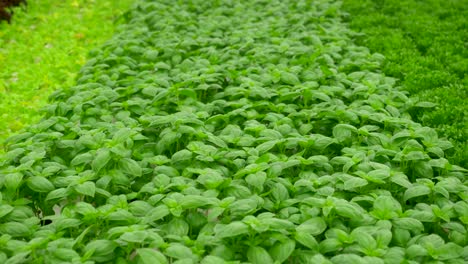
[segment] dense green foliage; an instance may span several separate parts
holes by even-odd
[[[465,263],[468,259],[468,185],[464,168],[448,163],[443,152],[452,147],[449,141],[438,138],[435,131],[412,121],[409,112],[426,107],[426,103],[413,100],[394,88],[395,80],[378,73],[383,57],[353,43],[353,34],[340,20],[339,5],[329,0],[186,1],[142,1],[126,15],[127,24],[103,47],[92,52],[93,58],[81,70],[76,86],[53,94],[44,120],[8,140],[8,152],[0,163],[0,263],[11,263],[284,263]]]
[[[117,1],[109,0],[28,0],[27,8],[20,7],[15,9],[15,14],[11,25],[0,21],[0,152],[3,152],[3,142],[8,136],[24,127],[25,125],[35,123],[41,119],[37,110],[46,105],[48,96],[57,89],[69,87],[74,85],[75,77],[79,70],[86,61],[86,56],[90,49],[97,47],[112,36],[114,32],[116,18],[122,13],[128,9],[131,0],[121,0]]]
[[[468,1],[450,0],[401,0],[344,0],[343,9],[349,12],[349,19],[351,28],[366,34],[357,38],[357,43],[367,47],[373,52],[378,52],[384,55],[387,59],[382,69],[386,75],[398,78],[403,89],[409,91],[411,95],[438,104],[437,108],[413,113],[415,120],[426,126],[435,127],[439,135],[448,137],[455,144],[455,148],[450,155],[449,160],[467,167],[468,163],[468,32]]]

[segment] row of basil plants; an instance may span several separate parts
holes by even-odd
[[[452,145],[439,137],[433,130],[412,121],[409,113],[429,105],[411,99],[396,87],[396,81],[379,73],[383,57],[353,43],[354,34],[342,22],[338,3],[326,0],[184,1],[139,1],[125,16],[127,22],[109,42],[91,53],[92,59],[82,68],[76,86],[53,93],[43,120],[8,140],[7,154],[0,160],[0,263],[399,263],[466,263],[468,255],[468,190],[466,169],[449,163],[443,154]]]

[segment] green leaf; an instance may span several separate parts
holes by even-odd
[[[118,130],[114,135],[112,139],[113,143],[116,144],[122,143],[126,141],[131,135],[132,134],[132,130],[129,128],[125,127]]]
[[[464,251],[463,247],[460,246],[452,242],[443,245],[439,247],[435,248],[435,254],[437,257],[437,259],[442,260],[457,259],[461,257]]]
[[[377,243],[373,237],[371,235],[364,231],[359,230],[357,233],[355,228],[351,234],[351,237],[363,248],[369,250],[375,249],[377,247]]]
[[[225,238],[239,236],[245,234],[247,234],[249,231],[248,225],[242,222],[238,221],[234,222],[233,222],[226,225],[221,224],[217,224],[214,229],[214,231],[217,237],[221,238]]]
[[[175,235],[181,237],[188,235],[189,230],[190,228],[186,221],[180,218],[173,218],[167,225],[167,233],[173,235]]]
[[[16,191],[22,182],[23,176],[23,174],[19,173],[10,173],[12,174],[7,174],[4,179],[3,184],[6,188],[8,190],[13,192]]]
[[[380,196],[376,198],[376,199],[373,206],[374,210],[383,211],[387,211],[400,213],[402,212],[402,208],[399,202],[392,197],[390,196]]]
[[[429,158],[428,155],[420,151],[412,151],[405,155],[405,160],[408,161],[412,161],[427,160]]]
[[[352,219],[360,219],[362,216],[362,212],[363,211],[359,210],[358,205],[356,205],[346,202],[340,202],[335,205],[335,210],[338,215]]]
[[[90,153],[83,153],[78,155],[74,158],[72,159],[70,164],[73,166],[79,166],[77,165],[87,164],[91,162],[94,158],[94,156]]]
[[[81,225],[82,223],[79,219],[69,218],[60,218],[54,221],[54,222],[58,231],[63,230],[71,228],[75,228]]]
[[[415,104],[416,107],[425,108],[433,108],[437,106],[437,104],[429,102],[423,101],[425,102],[419,102]]]
[[[34,176],[27,179],[27,184],[30,189],[36,192],[49,192],[55,189],[55,187],[49,180],[44,177],[36,176]]]
[[[226,263],[226,261],[220,257],[216,256],[212,256],[211,255],[204,257],[200,263],[203,264],[222,264]]]
[[[0,218],[1,218],[13,211],[14,207],[11,206],[7,204],[4,204],[0,205]]]
[[[32,229],[31,231],[25,224],[17,222],[8,222],[0,225],[0,234],[7,234],[13,237],[28,237],[31,233]]]
[[[180,205],[184,210],[188,209],[192,209],[201,208],[205,206],[208,206],[216,204],[217,199],[198,195],[187,195],[180,199]]]
[[[57,258],[64,261],[71,261],[75,258],[79,258],[80,257],[78,253],[75,250],[66,248],[55,248],[53,252],[53,255]]]
[[[413,185],[413,186],[407,189],[404,194],[404,200],[406,201],[412,198],[416,197],[423,196],[427,195],[431,193],[431,189],[428,187],[424,185]]]
[[[142,176],[142,169],[138,163],[137,161],[128,158],[124,158],[119,161],[122,171],[133,176],[139,177]]]
[[[111,159],[111,157],[109,149],[99,149],[97,152],[95,159],[92,161],[91,166],[94,172],[95,170],[96,174],[98,172],[107,165],[107,164]]]
[[[248,248],[247,255],[248,260],[253,264],[273,264],[274,262],[270,255],[268,253],[264,248],[256,246],[252,246]]]
[[[120,236],[120,240],[121,239],[126,242],[133,243],[143,243],[148,236],[148,232],[144,231],[133,231],[131,232],[126,232]]]
[[[258,172],[254,174],[249,174],[245,179],[248,184],[256,188],[261,192],[263,190],[263,186],[266,180],[267,176],[265,172]]]
[[[208,141],[212,143],[221,148],[227,149],[228,147],[228,146],[222,139],[211,134],[208,134]]]
[[[232,203],[229,207],[230,210],[233,215],[246,215],[251,213],[256,210],[258,205],[258,201],[253,197],[252,197],[248,199],[241,199],[236,201]]]
[[[265,153],[274,147],[279,141],[277,140],[271,140],[266,142],[265,142],[257,146],[256,149],[259,153],[259,155],[261,155]]]
[[[28,255],[30,255],[30,252],[21,252],[16,254],[7,260],[8,261],[2,262],[5,264],[19,264],[26,263]]]
[[[97,211],[91,204],[84,202],[78,202],[75,207],[75,211],[80,214],[84,215],[93,214],[97,212]]]
[[[151,223],[160,219],[170,214],[169,208],[165,205],[161,205],[157,207],[148,212],[148,213],[145,218],[145,219],[147,223]]]
[[[411,182],[410,182],[405,174],[401,173],[397,173],[392,176],[391,175],[390,181],[391,181],[407,189],[412,187],[412,186]]]
[[[427,250],[423,247],[419,245],[415,244],[411,245],[406,249],[406,253],[409,258],[414,259],[418,257],[423,257],[428,255],[428,254]]]
[[[75,185],[74,187],[77,192],[84,195],[94,197],[96,191],[96,187],[94,182],[90,181],[88,181],[81,184]]]
[[[327,238],[329,239],[322,240],[319,245],[319,249],[320,253],[324,254],[337,251],[342,247],[342,243],[337,239],[333,238]]]
[[[332,263],[341,264],[356,264],[367,263],[369,262],[364,262],[363,258],[360,257],[360,256],[353,254],[340,254],[331,258]]]
[[[139,217],[143,217],[147,215],[154,207],[152,206],[147,202],[139,200],[136,201],[132,202],[131,202],[128,207],[129,211],[130,212],[134,215]]]
[[[316,236],[324,232],[327,227],[326,222],[320,217],[315,217],[308,220],[301,224],[296,228],[296,232],[299,233],[306,233],[311,235]]]
[[[100,239],[102,240],[95,240],[90,242],[85,246],[84,250],[85,254],[88,252],[92,252],[93,260],[94,258],[97,262],[98,261],[106,260],[113,255],[114,251],[117,246],[117,243],[113,241],[108,240],[104,240]]]
[[[351,190],[362,187],[368,185],[368,184],[367,180],[361,178],[355,177],[353,177],[348,179],[343,183],[345,191],[346,190]]]
[[[284,185],[280,183],[276,183],[271,189],[271,193],[273,198],[273,200],[278,202],[283,201],[289,199],[289,194],[287,189]]]
[[[117,210],[109,214],[107,217],[108,220],[111,221],[125,222],[129,224],[129,223],[133,223],[135,222],[135,218],[131,213],[124,209],[117,209]]]
[[[263,224],[269,227],[270,230],[276,230],[280,231],[287,230],[291,230],[295,229],[295,224],[290,221],[284,219],[272,218],[263,218],[261,219],[260,220],[261,224]]]
[[[296,245],[296,244],[294,240],[289,239],[283,242],[277,242],[269,251],[270,254],[275,261],[279,263],[282,263],[287,260],[294,250]]]
[[[150,248],[140,248],[136,249],[137,256],[139,256],[138,260],[138,264],[167,264],[168,262],[166,257],[160,252]]]
[[[333,135],[339,142],[343,142],[353,137],[353,133],[357,132],[357,130],[354,126],[346,124],[337,124],[333,129]]]
[[[68,196],[69,191],[65,188],[61,188],[54,190],[48,193],[48,195],[46,197],[46,201],[48,201],[58,199],[62,199]]]
[[[183,149],[173,154],[172,159],[171,157],[172,162],[176,163],[179,162],[184,161],[191,160],[192,156],[192,152],[186,149]]]
[[[165,254],[168,256],[177,259],[191,258],[193,254],[190,248],[187,247],[183,245],[176,243],[172,243],[167,249],[166,247]]]
[[[423,225],[419,220],[412,218],[396,218],[392,220],[392,221],[395,227],[412,231],[421,232],[424,230],[424,226]]]
[[[300,82],[300,81],[297,76],[293,73],[291,73],[283,71],[281,74],[280,80],[286,84],[293,85],[299,84]]]

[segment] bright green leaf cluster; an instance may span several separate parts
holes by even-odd
[[[344,0],[342,8],[349,13],[347,17],[351,28],[361,33],[356,39],[358,44],[368,47],[371,51],[383,54],[386,58],[381,71],[388,76],[397,77],[401,88],[409,92],[413,98],[430,101],[431,103],[420,104],[410,111],[415,121],[421,122],[425,126],[429,126],[435,128],[439,134],[448,137],[454,144],[454,149],[447,153],[448,159],[453,163],[468,167],[468,97],[468,49],[467,45],[468,33],[466,29],[468,24],[468,1],[450,0],[407,0],[403,1],[397,0],[376,1],[370,0]]]
[[[3,153],[3,143],[6,138],[19,131],[29,124],[38,122],[42,116],[38,110],[46,105],[48,96],[55,90],[67,88],[74,85],[76,74],[86,61],[86,55],[91,49],[99,46],[112,36],[118,23],[117,19],[131,4],[133,0],[60,0],[27,0],[27,6],[14,7],[14,15],[10,25],[4,21],[0,21],[0,153]]]

